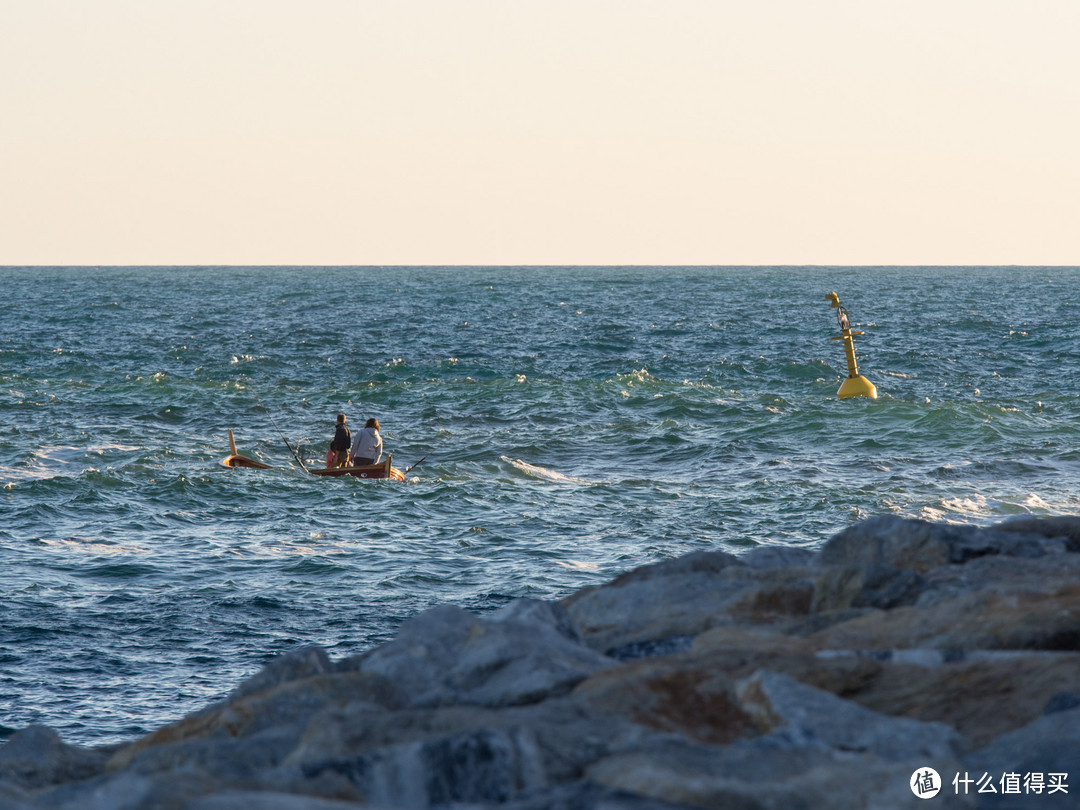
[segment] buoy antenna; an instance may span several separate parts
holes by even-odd
[[[841,305],[836,292],[831,292],[826,296],[831,306],[836,310],[837,322],[842,334],[829,340],[843,340],[848,369],[848,377],[842,384],[837,394],[838,398],[847,398],[861,396],[876,398],[877,394],[875,386],[864,377],[859,374],[852,335],[863,335],[864,331],[851,331],[850,322],[846,308]]]

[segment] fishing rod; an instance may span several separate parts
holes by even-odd
[[[255,397],[260,407],[262,408],[281,437],[293,458],[301,467],[306,473],[308,469],[296,451],[293,450],[287,439],[277,424],[269,410],[263,403],[260,397],[255,392]]]
[[[419,461],[414,464],[410,466],[404,471],[403,475],[408,474],[412,470],[419,466],[428,456],[426,455],[419,460]]]

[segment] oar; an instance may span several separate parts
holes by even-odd
[[[425,455],[421,460],[412,465],[405,470],[403,474],[404,475],[414,469],[426,460],[427,456]]]

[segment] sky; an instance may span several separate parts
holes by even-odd
[[[1080,264],[1080,2],[1073,0],[222,0],[0,0],[0,265],[288,265],[519,265]]]

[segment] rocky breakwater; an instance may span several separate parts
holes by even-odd
[[[332,662],[321,648],[302,648],[275,660],[224,700],[128,745],[106,750],[68,746],[46,727],[23,728],[0,749],[0,808],[175,808],[189,810],[379,808],[598,808],[636,810],[671,808],[752,808],[1077,807],[1080,797],[1080,518],[1023,518],[987,528],[950,526],[884,516],[864,521],[831,538],[818,551],[760,546],[739,557],[721,552],[702,552],[644,567],[555,603],[521,600],[485,617],[444,605],[404,623],[395,639],[360,656]],[[940,792],[925,804],[919,794],[932,783]]]

